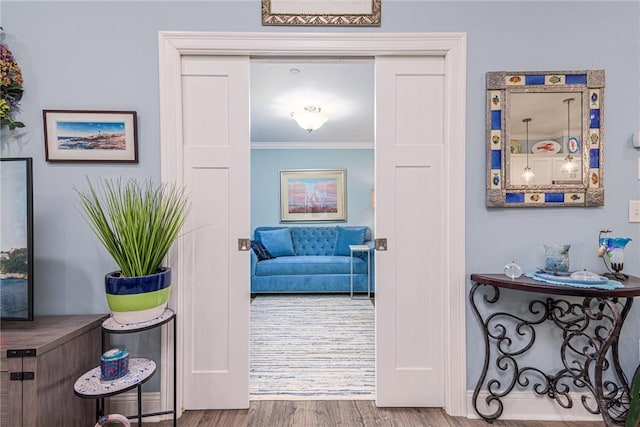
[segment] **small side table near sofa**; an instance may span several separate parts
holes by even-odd
[[[350,255],[350,297],[353,298],[354,296],[353,279],[353,270],[354,254],[361,253],[367,253],[367,298],[370,298],[371,290],[371,273],[370,269],[372,248],[368,245],[349,245]]]

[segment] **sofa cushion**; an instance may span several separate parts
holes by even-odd
[[[327,227],[322,226],[314,227],[290,227],[295,255],[315,255],[330,256],[334,254],[334,248],[336,240],[336,230],[335,226]]]
[[[348,275],[350,272],[350,257],[338,256],[294,256],[296,257],[278,258],[257,262],[255,270],[255,275],[259,276],[276,275],[301,275],[324,274],[344,274]],[[354,274],[367,274],[367,262],[354,256],[353,261],[353,270]]]
[[[349,245],[361,245],[364,243],[367,230],[367,227],[345,227],[337,226],[337,230],[336,241],[334,249],[334,255],[350,256]]]
[[[273,257],[288,256],[293,256],[294,253],[290,230],[289,228],[280,228],[282,229],[264,230],[260,231],[260,240]]]
[[[276,258],[275,257],[271,255],[271,254],[262,243],[254,240],[252,240],[251,243],[251,247],[256,256],[259,261]]]

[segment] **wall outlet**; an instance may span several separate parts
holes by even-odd
[[[632,223],[636,222],[640,222],[640,201],[636,200],[630,200],[629,203],[629,222]]]

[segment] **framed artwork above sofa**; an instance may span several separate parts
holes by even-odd
[[[305,222],[326,221],[347,221],[346,206],[346,169],[307,169],[305,170],[280,170],[281,222],[290,222],[301,221]]]

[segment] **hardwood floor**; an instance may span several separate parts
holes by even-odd
[[[228,410],[186,411],[178,421],[178,427],[238,427],[242,426],[255,427],[309,427],[324,426],[328,427],[341,426],[347,427],[356,426],[375,427],[379,426],[408,427],[587,427],[600,427],[605,425],[601,422],[555,422],[500,420],[490,424],[480,420],[472,420],[461,417],[450,417],[440,408],[377,408],[372,400],[353,401],[341,400],[324,401],[308,400],[304,401],[251,401],[249,410]],[[143,426],[158,427],[172,427],[172,420],[158,423],[143,422]]]

